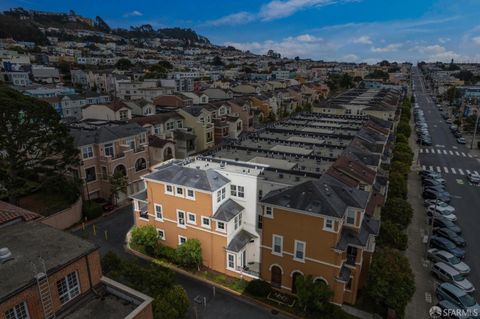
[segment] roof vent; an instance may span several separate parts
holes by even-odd
[[[7,261],[12,260],[14,259],[12,254],[10,250],[9,249],[5,247],[6,248],[0,248],[0,264],[6,263]]]

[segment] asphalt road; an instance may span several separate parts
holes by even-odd
[[[279,314],[273,314],[267,309],[228,292],[217,289],[214,297],[212,286],[204,282],[196,280],[180,274],[176,274],[176,280],[186,290],[191,302],[189,317],[197,319],[220,318],[242,319],[245,318],[253,319],[274,318],[280,318],[284,319],[289,318]],[[101,255],[103,255],[109,251],[113,251],[122,257],[131,259],[136,258],[142,263],[149,263],[141,259],[128,253],[124,249],[124,244],[125,236],[128,231],[133,225],[132,207],[129,205],[108,216],[101,217],[98,221],[86,227],[85,230],[79,229],[73,232],[77,235],[93,242],[99,246]],[[206,307],[195,302],[194,299],[199,296],[202,301],[205,297],[207,301]],[[95,236],[93,230],[93,225],[95,225]]]
[[[442,118],[435,104],[426,92],[422,76],[418,69],[414,67],[412,76],[415,85],[416,101],[424,111],[432,139],[432,146],[420,146],[419,157],[419,163],[421,167],[441,172],[446,181],[446,189],[452,196],[451,205],[455,207],[458,219],[457,224],[462,228],[463,236],[467,242],[465,262],[470,266],[472,271],[468,278],[477,289],[476,296],[479,301],[480,279],[480,249],[478,240],[480,240],[480,187],[470,184],[466,176],[468,172],[480,172],[480,162],[478,158],[469,152],[468,146],[458,144],[456,139],[450,131],[449,126]]]

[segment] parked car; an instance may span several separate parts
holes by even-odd
[[[455,212],[455,208],[454,207],[449,205],[446,203],[439,201],[433,201],[433,204],[431,204],[427,207],[430,208],[431,208],[437,211],[439,211],[453,213]]]
[[[480,175],[473,173],[468,173],[467,176],[468,179],[471,183],[476,184],[480,183]]]
[[[447,264],[443,262],[436,262],[431,268],[431,272],[439,279],[444,282],[448,282],[468,292],[472,292],[475,291],[474,285],[455,269]]]
[[[439,236],[434,235],[430,237],[430,242],[429,244],[430,248],[436,248],[450,252],[450,253],[459,258],[462,259],[465,257],[465,250],[462,249],[456,246],[454,243],[447,239]]]
[[[434,179],[428,178],[424,178],[426,179],[422,179],[422,185],[425,187],[431,186],[444,185],[439,181]]]
[[[449,203],[451,199],[450,194],[444,191],[438,191],[430,189],[425,189],[422,194],[423,198],[426,199],[437,199],[444,202]]]
[[[442,314],[446,314],[445,319],[475,319],[475,317],[467,315],[468,314],[462,314],[463,310],[449,301],[447,300],[442,300],[437,303],[437,305],[440,309],[442,312]]]
[[[435,263],[440,261],[445,263],[456,269],[459,272],[464,275],[468,275],[471,270],[469,266],[458,258],[446,251],[434,248],[430,248],[427,252],[427,258]]]
[[[441,217],[436,217],[433,221],[433,229],[442,228],[447,228],[451,230],[460,235],[462,234],[461,228],[453,222],[445,218]]]
[[[454,285],[450,283],[441,283],[437,288],[435,292],[437,299],[440,301],[446,300],[450,302],[461,309],[466,310],[473,314],[476,313],[480,313],[480,305],[478,304],[473,296],[464,290],[459,288]]]
[[[424,190],[434,190],[434,191],[446,193],[450,196],[450,195],[445,189],[445,185],[440,184],[438,185],[430,186],[426,186],[425,185]]]
[[[457,131],[456,131],[453,133],[456,138],[462,138],[462,136],[461,132]]]
[[[446,121],[447,124],[452,124],[453,122],[453,120],[449,118],[447,118]]]
[[[456,245],[460,247],[465,247],[467,243],[466,242],[464,238],[457,234],[453,231],[447,228],[440,228],[434,230],[434,234],[438,236],[446,238],[453,242]]]
[[[461,137],[459,138],[457,138],[457,143],[462,144],[466,144],[466,142],[465,138]]]
[[[426,170],[421,170],[419,173],[419,174],[423,179],[423,177],[436,178],[440,178],[442,177],[441,173],[435,172],[436,171]]]
[[[456,215],[449,212],[435,210],[435,208],[428,207],[426,211],[427,215],[427,216],[432,217],[430,216],[438,217],[442,217],[453,222],[457,220],[457,216]]]

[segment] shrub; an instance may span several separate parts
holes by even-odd
[[[153,306],[154,319],[176,319],[185,318],[188,311],[189,305],[189,300],[187,295],[185,291],[182,287],[178,285],[174,285],[164,294],[154,299]]]
[[[136,247],[144,247],[145,251],[148,255],[153,255],[155,247],[157,246],[158,240],[158,234],[154,226],[150,225],[146,225],[144,226],[134,226],[131,233],[131,244]]]
[[[170,247],[159,244],[156,245],[154,252],[154,256],[158,258],[163,258],[173,263],[177,263],[177,254],[175,248]]]
[[[245,290],[250,294],[257,297],[267,297],[268,295],[271,291],[271,286],[268,282],[258,279],[256,279],[249,282]]]
[[[318,316],[327,312],[330,299],[335,295],[328,285],[321,282],[314,282],[312,276],[308,275],[307,277],[299,276],[297,277],[296,281],[298,304],[309,317],[313,317],[317,318]]]
[[[403,231],[400,225],[393,223],[389,221],[384,221],[381,226],[380,234],[377,240],[380,246],[386,246],[397,249],[402,250],[406,250],[408,243],[407,235]]]
[[[187,241],[178,247],[176,251],[177,253],[177,260],[179,264],[185,267],[195,267],[199,268],[202,262],[202,255],[201,244],[199,240],[195,239],[188,239]]]
[[[96,201],[89,200],[91,201],[86,201],[83,203],[83,207],[82,209],[84,218],[88,219],[86,220],[91,220],[97,218],[101,216],[103,212],[103,210],[100,204],[95,202]]]

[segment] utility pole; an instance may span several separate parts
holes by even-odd
[[[474,129],[473,136],[471,144],[471,147],[469,148],[473,149],[474,142],[476,137],[477,127],[478,129],[478,123],[480,115],[480,111],[477,106],[477,108],[476,115],[477,113]]]

